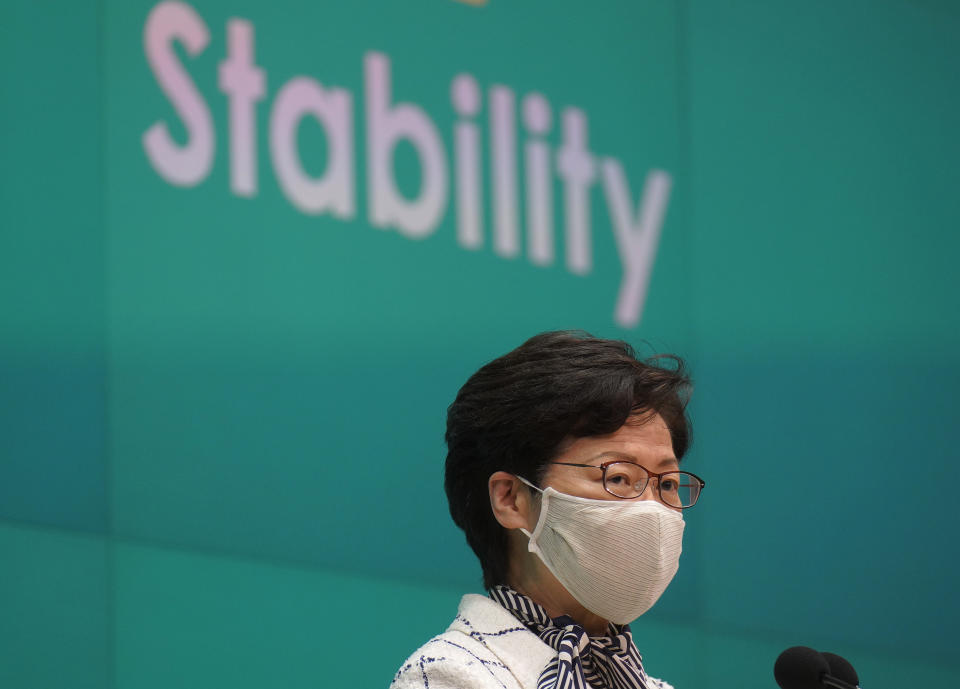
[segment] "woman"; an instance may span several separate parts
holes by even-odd
[[[685,409],[690,383],[678,358],[668,356],[640,362],[626,343],[570,332],[549,332],[534,337],[515,350],[481,368],[463,386],[448,411],[445,486],[451,514],[480,561],[488,596],[466,595],[450,628],[415,652],[397,673],[391,689],[669,689],[669,684],[646,676],[627,623],[649,610],[676,573],[684,524],[681,511],[695,504],[704,482],[677,467],[691,440]]]

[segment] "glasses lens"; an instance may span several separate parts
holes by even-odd
[[[674,507],[689,507],[696,503],[699,496],[701,486],[699,480],[692,475],[685,472],[671,472],[662,475],[660,479],[660,495],[663,502]]]
[[[628,498],[638,497],[644,492],[649,476],[644,468],[632,462],[615,462],[607,465],[605,476],[605,487],[607,491],[619,497]]]

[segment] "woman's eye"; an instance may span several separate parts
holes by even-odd
[[[674,479],[663,479],[660,483],[660,488],[662,491],[675,492],[678,490],[678,482]]]

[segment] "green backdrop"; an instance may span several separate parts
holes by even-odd
[[[850,658],[867,688],[959,684],[957,567],[954,391],[960,381],[958,285],[960,140],[957,135],[960,10],[935,0],[723,2],[391,2],[215,1],[191,4],[93,0],[52,5],[13,0],[0,9],[0,510],[0,687],[100,688],[386,686],[405,656],[451,621],[460,594],[481,589],[479,567],[447,515],[442,489],[444,410],[470,372],[540,330],[575,327],[688,357],[697,385],[693,407],[695,444],[685,463],[708,481],[704,498],[689,518],[681,570],[662,602],[632,626],[649,671],[683,687],[773,687],[772,660],[789,644],[812,645]],[[160,161],[147,132],[163,130],[169,155]],[[626,284],[635,309],[617,316]]]

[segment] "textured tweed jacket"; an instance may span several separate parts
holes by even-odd
[[[538,679],[545,666],[558,654],[498,603],[484,596],[469,593],[461,601],[457,616],[446,632],[432,639],[411,655],[397,673],[389,689],[536,689]],[[669,684],[649,677],[646,683],[649,689],[673,689]]]

